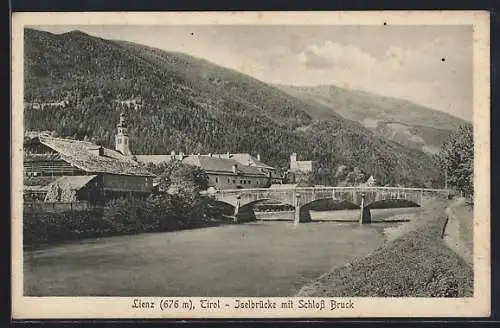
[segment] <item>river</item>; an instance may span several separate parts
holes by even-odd
[[[360,211],[332,211],[311,213],[313,222],[296,225],[284,219],[291,218],[292,213],[278,213],[257,215],[260,220],[251,223],[160,233],[153,233],[92,239],[47,246],[37,250],[24,251],[24,294],[32,296],[244,296],[291,296],[303,286],[335,266],[342,265],[358,257],[366,255],[387,241],[389,231],[394,231],[405,224],[399,221],[403,218],[411,220],[420,209],[372,210],[373,224],[361,226],[356,221]]]

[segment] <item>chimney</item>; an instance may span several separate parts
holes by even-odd
[[[257,155],[257,161],[261,161],[261,158],[259,152]]]
[[[226,155],[226,156],[229,160],[230,156],[230,152],[227,152]]]
[[[212,157],[212,153],[209,153],[208,156],[211,157]]]
[[[234,174],[237,174],[238,173],[238,169],[237,164],[233,164],[232,169]]]
[[[173,149],[171,152],[171,156],[175,156],[176,154],[176,153]]]
[[[97,147],[93,148],[91,148],[89,149],[92,154],[99,156],[104,156],[104,148],[102,146],[98,145]]]
[[[181,150],[181,152],[179,152],[179,157],[178,155],[179,160],[183,160],[184,156],[184,154]]]

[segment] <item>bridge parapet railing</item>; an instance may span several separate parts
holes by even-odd
[[[442,193],[448,193],[447,189],[418,188],[406,187],[378,187],[380,186],[373,187],[367,186],[333,187],[321,187],[299,187],[284,189],[262,188],[234,189],[222,189],[215,192],[215,194],[226,194],[259,193],[264,193],[277,194],[286,192],[287,193],[293,191],[298,193],[313,192],[345,192],[349,191],[364,192],[379,192],[383,191],[392,192],[405,192]]]

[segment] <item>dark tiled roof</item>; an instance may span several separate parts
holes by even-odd
[[[61,160],[61,157],[59,153],[45,154],[35,154],[25,153],[24,156],[24,162],[41,161],[50,161]]]
[[[249,166],[244,165],[237,161],[233,159],[220,158],[216,157],[212,157],[204,155],[190,155],[183,159],[183,163],[190,165],[197,166],[208,172],[233,173],[233,165],[236,165],[239,173],[243,174],[252,175],[256,175],[266,177],[267,175],[255,167]]]
[[[57,179],[59,177],[49,176],[39,176],[35,177],[31,176],[24,176],[23,181],[24,186],[46,186]]]
[[[103,148],[103,155],[99,155],[99,150],[100,146],[92,143],[78,140],[57,138],[39,135],[39,139],[41,143],[49,147],[59,153],[62,159],[84,171],[95,173],[108,173],[124,175],[149,176],[155,176],[131,158],[123,155],[116,151],[105,148]]]

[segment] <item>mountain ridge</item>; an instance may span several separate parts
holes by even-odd
[[[395,97],[376,94],[365,90],[344,88],[331,84],[309,85],[298,85],[274,84],[273,85],[282,90],[291,92],[295,91],[307,93],[326,93],[342,95],[344,93],[353,98],[357,96],[370,98],[370,100],[379,102],[396,103],[401,105],[404,107],[419,109],[418,114],[428,121],[420,125],[438,128],[443,128],[443,125],[437,125],[433,120],[429,120],[426,116],[432,115],[440,117],[440,119],[445,119],[449,120],[448,125],[445,126],[445,129],[454,130],[462,124],[467,124],[471,122],[460,117],[453,115],[442,110],[418,104],[412,101]],[[392,109],[391,114],[397,112]],[[369,115],[374,113],[364,113]],[[416,124],[412,120],[411,124]],[[426,111],[423,114],[422,111]]]
[[[354,90],[342,88],[334,85],[308,86],[297,86],[277,85],[277,87],[291,95],[304,100],[308,100],[322,105],[329,108],[344,118],[358,122],[379,136],[408,147],[434,154],[438,152],[441,145],[451,133],[461,125],[471,123],[448,113],[416,104],[410,101],[396,98],[377,95],[361,90]]]

